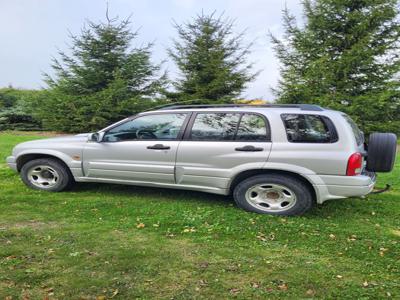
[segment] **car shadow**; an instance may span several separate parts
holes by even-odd
[[[124,185],[105,183],[77,183],[69,190],[72,192],[81,193],[89,192],[100,193],[111,197],[116,196],[129,197],[148,198],[153,201],[182,201],[207,205],[225,207],[232,206],[236,206],[232,196],[227,196],[214,194],[203,192],[187,190],[172,189],[153,187],[146,187],[130,185]],[[358,198],[348,198],[346,199],[339,199],[332,201],[327,201],[322,204],[317,204],[302,216],[304,219],[323,219],[329,217],[336,217],[340,218],[344,212],[351,211],[356,211],[359,217],[370,215],[372,202],[367,206],[365,202]]]
[[[227,196],[196,191],[173,189],[154,187],[148,187],[129,185],[125,185],[105,183],[76,183],[70,190],[73,192],[100,192],[105,195],[147,197],[151,197],[153,201],[158,198],[161,200],[175,200],[179,199],[207,203],[219,204],[223,206],[226,206],[234,203],[232,196]]]

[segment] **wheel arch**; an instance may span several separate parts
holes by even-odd
[[[17,167],[17,171],[20,172],[24,164],[25,164],[30,161],[35,159],[46,158],[50,158],[56,160],[66,167],[66,168],[70,173],[71,171],[68,165],[64,160],[57,156],[52,154],[40,153],[27,153],[21,155],[17,157],[16,161]]]
[[[290,176],[295,178],[301,181],[308,187],[312,194],[314,201],[317,201],[317,192],[314,187],[310,180],[300,174],[291,171],[272,169],[252,169],[250,170],[246,170],[236,174],[232,181],[230,182],[229,189],[229,194],[232,194],[235,187],[238,183],[247,178],[258,175],[271,174],[277,174]]]

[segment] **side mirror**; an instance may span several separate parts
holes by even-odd
[[[104,134],[103,132],[97,132],[89,134],[88,139],[88,141],[95,142],[101,143],[100,142],[102,141]]]

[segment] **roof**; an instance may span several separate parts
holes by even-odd
[[[318,105],[306,104],[259,104],[255,105],[249,104],[208,104],[186,105],[181,105],[169,104],[159,107],[154,108],[151,110],[180,110],[207,109],[214,110],[212,109],[231,108],[252,108],[250,109],[259,108],[277,108],[281,109],[290,108],[294,108],[299,109],[305,111],[323,111],[324,109]]]

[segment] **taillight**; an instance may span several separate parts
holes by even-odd
[[[361,173],[362,169],[362,155],[359,153],[354,153],[349,157],[347,167],[346,175],[349,176],[353,176],[358,175]]]

